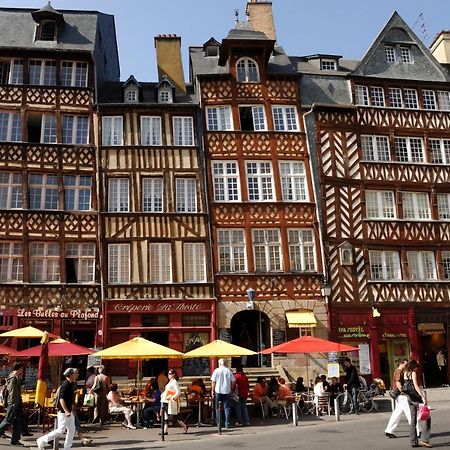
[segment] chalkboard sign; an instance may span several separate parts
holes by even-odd
[[[87,367],[96,366],[97,366],[101,365],[102,361],[102,360],[101,356],[95,356],[91,354],[92,355],[88,355],[87,360]],[[95,348],[96,352],[102,350],[100,349],[96,349]]]
[[[283,343],[286,342],[286,331],[283,329],[278,329],[280,330],[275,329],[273,330],[272,331],[272,340],[273,344],[271,345],[275,346]]]
[[[24,387],[27,389],[33,389],[36,387],[38,370],[37,366],[33,366],[29,365],[31,366],[26,367],[24,379]]]
[[[226,342],[230,343],[232,342],[231,329],[227,328],[223,328],[219,330],[219,339]]]
[[[209,358],[188,358],[183,361],[183,376],[210,376],[210,362]]]

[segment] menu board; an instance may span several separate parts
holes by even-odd
[[[286,342],[286,331],[283,329],[276,329],[272,330],[272,346],[275,346],[283,343]]]
[[[183,360],[183,376],[193,376],[210,375],[210,358],[188,358]],[[209,332],[192,332],[183,334],[183,352],[185,353],[207,344],[209,341]]]

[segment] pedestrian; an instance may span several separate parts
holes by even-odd
[[[188,425],[180,419],[178,418],[181,392],[178,382],[178,376],[175,368],[168,371],[169,380],[161,396],[161,410],[160,414],[164,416],[165,421],[164,430],[164,434],[168,435],[168,429],[169,421],[171,421],[173,426],[177,422],[186,434],[188,430]]]
[[[236,366],[235,380],[235,384],[237,389],[237,394],[238,398],[236,404],[236,417],[237,419],[236,426],[240,426],[244,425],[249,426],[250,424],[250,420],[248,411],[247,406],[247,400],[249,393],[249,381],[241,365]]]
[[[439,370],[440,374],[441,382],[442,387],[447,386],[447,364],[445,354],[445,349],[441,348],[438,352],[436,357]]]
[[[352,406],[352,411],[359,415],[358,399],[358,395],[360,384],[358,373],[356,367],[352,365],[351,361],[347,356],[343,360],[343,364],[345,373],[345,377],[344,390],[346,387],[349,392]]]
[[[4,395],[4,399],[6,408],[6,415],[0,426],[0,435],[4,435],[5,431],[12,425],[13,429],[10,444],[20,446],[24,445],[20,440],[22,431],[23,417],[23,411],[21,393],[21,387],[23,372],[23,362],[16,362],[13,366],[11,374],[7,377],[6,384],[6,395]]]
[[[391,386],[391,395],[394,399],[395,403],[395,407],[392,413],[385,431],[385,435],[389,438],[396,438],[394,432],[398,425],[403,411],[409,424],[411,424],[411,414],[407,395],[402,392],[404,381],[404,370],[408,361],[405,359],[400,361],[396,370],[394,371]]]
[[[215,402],[216,421],[219,426],[219,421],[221,416],[219,408],[219,402],[221,402],[224,408],[225,416],[225,428],[230,429],[231,427],[231,393],[234,389],[236,381],[234,376],[230,369],[225,365],[225,360],[222,358],[218,360],[219,366],[214,370],[211,377],[212,385],[212,396]]]
[[[57,428],[49,433],[41,437],[36,440],[37,446],[39,450],[45,450],[45,445],[61,436],[66,432],[66,436],[64,444],[64,450],[68,450],[72,448],[73,440],[76,432],[75,419],[73,412],[74,402],[74,386],[79,374],[77,368],[69,368],[65,370],[64,375],[66,379],[58,389],[56,397],[57,421]]]
[[[89,366],[87,369],[87,376],[85,384],[86,392],[89,392],[92,388],[94,384],[96,375],[96,371],[94,366]]]
[[[108,417],[108,404],[107,395],[109,391],[109,387],[111,384],[111,380],[107,373],[105,366],[101,365],[98,368],[98,373],[95,378],[94,383],[89,393],[93,393],[95,397],[95,405],[93,423],[100,422],[103,426],[106,422]]]

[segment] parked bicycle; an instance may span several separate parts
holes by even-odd
[[[378,411],[378,405],[373,398],[378,395],[382,395],[383,393],[379,386],[377,382],[373,381],[367,390],[359,389],[357,400],[358,404],[358,408],[360,412],[367,412]],[[349,414],[353,413],[353,406],[351,401],[349,392],[346,389],[344,395],[340,399],[341,403],[339,409],[341,414]]]

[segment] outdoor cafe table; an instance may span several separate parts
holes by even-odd
[[[128,398],[124,398],[123,400],[124,404],[128,406],[128,405],[135,406],[136,410],[137,426],[139,426],[140,422],[141,412],[145,403],[147,403],[145,399],[143,398],[134,397],[130,397]]]
[[[209,405],[211,401],[211,397],[206,396],[206,397],[199,398],[189,399],[188,405],[191,404],[197,403],[198,405],[198,422],[192,425],[193,426],[199,427],[204,426],[213,426],[210,424],[206,424],[202,422],[202,405]]]

